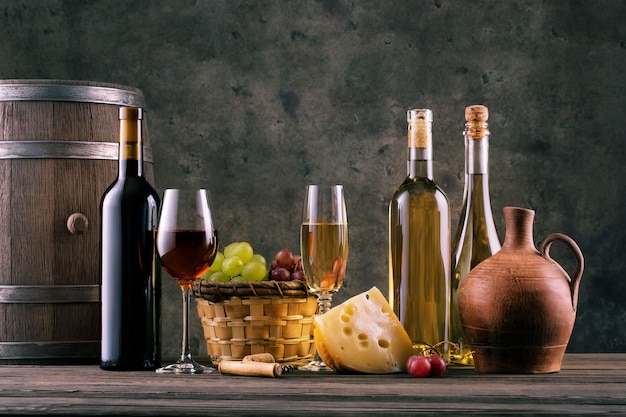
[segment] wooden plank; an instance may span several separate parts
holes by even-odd
[[[471,415],[532,414],[585,415],[626,414],[626,354],[566,355],[562,371],[554,374],[522,375],[479,374],[470,369],[450,368],[442,377],[419,379],[404,374],[384,375],[339,375],[332,373],[289,372],[278,378],[267,378],[214,375],[199,376],[163,375],[150,372],[104,372],[96,366],[49,367],[29,366],[0,366],[0,413],[40,415],[47,414],[86,415],[208,415],[227,412],[234,415],[311,415],[323,413],[327,415],[413,415],[428,414]]]

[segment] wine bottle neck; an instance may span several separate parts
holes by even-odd
[[[476,207],[478,205],[490,210],[489,180],[488,169],[488,135],[478,139],[473,139],[466,134],[465,141],[465,179],[464,200],[466,203]]]
[[[121,178],[133,176],[143,176],[143,157],[142,134],[141,120],[131,119],[120,119],[119,152],[119,171],[118,176]]]
[[[428,109],[415,109],[407,111],[408,133],[408,150],[407,167],[408,177],[412,179],[419,178],[424,178],[433,179],[432,164],[432,112]]]
[[[470,175],[475,174],[482,174],[486,176],[488,173],[488,160],[489,140],[487,135],[479,139],[474,139],[466,135],[465,138],[465,146],[466,174]]]
[[[407,174],[410,179],[420,178],[426,178],[433,180],[432,152],[432,148],[414,148],[408,147]]]

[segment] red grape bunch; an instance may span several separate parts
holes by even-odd
[[[291,250],[284,248],[276,253],[270,264],[270,273],[269,280],[284,281],[294,280],[306,282],[306,280],[302,266],[301,256],[293,254]]]

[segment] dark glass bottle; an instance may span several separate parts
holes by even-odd
[[[110,185],[104,194],[101,203],[101,259],[102,317],[101,368],[107,370],[155,370],[160,364],[160,270],[157,266],[154,238],[158,221],[160,202],[158,194],[145,178],[143,172],[143,160],[142,129],[143,109],[134,107],[121,107],[120,111],[119,158],[119,170],[117,179]]]
[[[459,349],[451,353],[451,362],[460,365],[474,365],[470,347],[465,339],[459,315],[457,295],[460,284],[471,269],[500,250],[501,246],[493,219],[489,193],[488,166],[489,132],[487,123],[488,117],[488,108],[479,104],[466,107],[465,114],[466,123],[464,132],[465,146],[465,183],[463,205],[458,226],[453,240],[451,266],[452,271],[451,280],[451,295],[450,340],[458,345]]]
[[[433,178],[432,153],[432,112],[427,109],[414,109],[407,112],[408,128],[408,174],[391,199],[389,210],[389,302],[412,340],[415,349],[426,349],[448,339],[450,266],[450,226],[449,203],[446,195]],[[443,344],[439,352],[447,355],[447,345]]]

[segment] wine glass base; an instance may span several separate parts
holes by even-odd
[[[304,371],[321,372],[332,372],[333,370],[329,367],[322,361],[320,360],[312,360],[312,361],[304,365],[300,366],[296,369]]]
[[[180,360],[176,362],[166,366],[157,369],[156,373],[173,374],[208,374],[215,373],[218,371],[212,367],[205,366],[195,361],[190,359]]]

